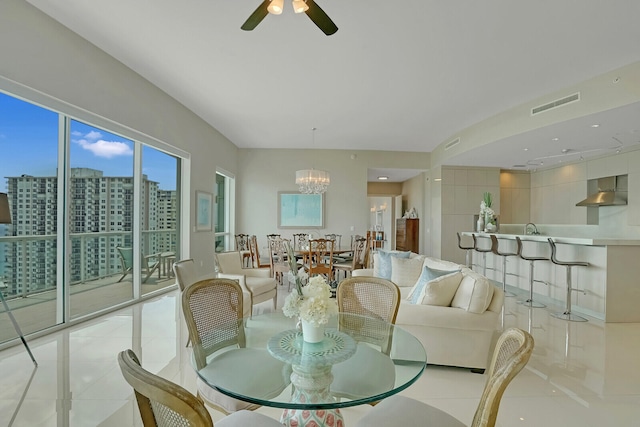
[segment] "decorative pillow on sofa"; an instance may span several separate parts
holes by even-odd
[[[425,265],[419,278],[407,298],[413,304],[418,304],[448,306],[450,305],[460,283],[462,279],[462,274],[460,270],[450,271],[437,270],[432,269]]]
[[[391,261],[391,257],[395,257],[409,259],[411,252],[401,252],[397,251],[391,252],[380,250],[374,254],[374,269],[373,273],[374,277],[383,278],[389,280],[391,279],[392,268]]]
[[[399,287],[410,287],[415,285],[421,274],[423,265],[424,258],[423,256],[419,256],[412,258],[405,259],[392,256],[391,258],[391,281],[395,283]]]
[[[485,312],[493,299],[494,287],[487,278],[470,270],[466,271],[451,303],[451,306],[464,309],[469,312],[480,314]]]

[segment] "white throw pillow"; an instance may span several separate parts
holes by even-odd
[[[407,299],[413,304],[420,304],[449,306],[456,292],[458,286],[462,278],[462,274],[459,270],[455,271],[444,271],[431,269],[427,266],[424,266],[420,277],[412,289]]]
[[[414,286],[421,274],[423,263],[423,257],[419,256],[420,257],[411,258],[407,259],[395,257],[391,257],[391,263],[392,267],[390,280],[395,283],[399,287],[407,287]]]
[[[411,252],[407,252],[393,251],[389,252],[381,250],[378,250],[374,255],[374,269],[373,273],[374,277],[384,278],[390,281],[392,272],[391,257],[405,258],[408,259]]]
[[[469,312],[480,314],[485,312],[491,303],[495,289],[493,284],[491,284],[487,278],[474,272],[469,272],[463,276],[452,302],[450,306],[464,309]]]
[[[424,305],[432,305],[449,307],[462,278],[462,273],[458,271],[437,278],[427,283],[418,302]]]

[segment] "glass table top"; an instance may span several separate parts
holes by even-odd
[[[325,338],[321,343],[311,344],[303,341],[301,332],[296,328],[297,319],[286,318],[281,312],[258,315],[240,320],[233,326],[244,334],[245,345],[241,348],[236,345],[221,349],[206,357],[206,366],[198,369],[194,358],[193,365],[200,378],[210,386],[229,396],[264,406],[294,409],[329,409],[353,406],[377,401],[401,391],[413,384],[424,371],[426,364],[426,352],[419,340],[404,329],[378,319],[341,313],[330,320],[325,329]],[[366,374],[386,370],[378,382],[376,375]],[[194,344],[197,349],[207,351],[198,344]],[[332,385],[340,391],[334,393]],[[271,390],[269,394],[264,393],[264,389]]]

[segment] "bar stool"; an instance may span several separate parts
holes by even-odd
[[[475,233],[474,235],[473,233],[472,236],[474,244],[474,250],[477,252],[482,253],[483,259],[483,275],[486,276],[486,272],[487,268],[486,263],[486,254],[493,251],[491,247],[485,249],[478,246],[478,244]]]
[[[549,258],[541,257],[536,257],[524,256],[522,253],[522,242],[520,238],[516,235],[516,240],[518,248],[518,254],[521,259],[529,261],[530,266],[529,283],[530,289],[529,298],[525,300],[520,300],[516,302],[529,307],[538,308],[542,308],[547,305],[534,301],[533,296],[534,272],[534,261],[549,261]]]
[[[518,256],[518,252],[501,252],[499,249],[499,242],[497,237],[493,234],[489,237],[491,237],[492,245],[491,250],[495,255],[503,257],[502,278],[503,290],[506,297],[514,297],[515,294],[506,290],[506,279],[507,271],[506,273],[507,265],[507,258],[511,256]]]
[[[475,245],[474,246],[463,246],[461,240],[461,236],[460,232],[457,232],[458,246],[461,249],[465,250],[465,256],[466,266],[471,269],[472,267],[472,253],[471,251],[475,249]],[[474,239],[474,244],[475,244],[475,240]]]
[[[566,304],[565,312],[551,313],[553,317],[570,321],[577,321],[584,322],[589,321],[585,318],[571,313],[572,299],[572,291],[579,291],[586,295],[586,291],[576,288],[572,288],[571,275],[571,268],[574,266],[581,266],[585,267],[591,265],[587,262],[573,261],[561,261],[556,258],[556,245],[551,238],[548,239],[551,249],[551,261],[557,265],[565,266],[566,270],[566,283],[567,287]]]

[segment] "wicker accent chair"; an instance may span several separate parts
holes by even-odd
[[[133,388],[144,427],[170,426],[201,427],[213,427],[213,422],[209,413],[201,401],[184,388],[174,383],[143,369],[135,353],[131,349],[119,352],[118,361],[123,377]],[[252,427],[258,425],[268,427],[274,427],[283,426],[278,421],[257,413],[246,411],[240,411],[224,418],[215,425],[219,427]]]
[[[241,256],[239,252],[223,252],[215,254],[216,261],[219,269],[218,277],[236,280],[240,285],[242,289],[250,294],[250,306],[252,310],[254,305],[272,299],[272,307],[275,312],[277,305],[277,282],[272,276],[270,269],[256,268],[242,268],[241,261]]]
[[[334,272],[336,277],[338,277],[338,271],[344,271],[345,279],[349,276],[353,270],[360,269],[364,268],[364,257],[366,245],[366,238],[361,238],[355,240],[352,245],[352,256],[350,261],[342,262],[338,262],[333,265]]]
[[[333,240],[321,239],[313,239],[309,241],[309,247],[307,255],[306,263],[304,267],[310,277],[317,275],[325,275],[328,281],[333,280],[333,253],[335,241]]]
[[[209,378],[217,378],[223,384],[231,382],[252,389],[252,394],[262,396],[265,400],[278,395],[291,383],[286,373],[285,364],[272,357],[266,349],[245,348],[245,336],[242,312],[243,304],[241,287],[236,280],[216,278],[199,281],[186,288],[182,295],[182,306],[189,333],[193,342],[193,356],[198,372]],[[207,404],[227,414],[245,409],[251,410],[260,406],[229,397],[208,385],[199,375],[196,381],[198,396]],[[237,372],[228,365],[229,359],[246,358],[249,351],[256,361],[241,372]]]
[[[340,330],[349,334],[358,342],[356,353],[344,362],[333,366],[334,380],[330,388],[336,396],[354,399],[373,394],[383,394],[395,386],[395,365],[389,357],[392,343],[389,338],[389,324],[395,323],[400,301],[400,289],[392,282],[385,279],[361,276],[343,280],[337,287],[337,304],[340,312],[366,316],[364,321],[360,318],[343,320],[340,324]],[[353,383],[358,383],[358,387],[354,393]],[[371,360],[379,359],[381,362],[373,364]],[[375,372],[369,367],[378,366]],[[351,383],[350,387],[345,386]]]
[[[487,375],[487,381],[472,422],[471,427],[495,427],[500,403],[503,394],[508,385],[527,363],[532,353],[534,345],[533,337],[525,331],[515,328],[511,328],[504,331],[498,340]],[[421,402],[404,396],[396,395],[384,400],[364,416],[356,423],[356,427],[371,427],[395,425],[418,425],[452,427],[462,427],[466,425],[445,412]]]

